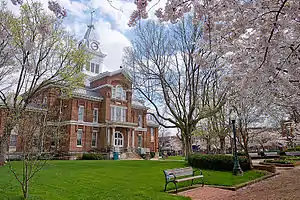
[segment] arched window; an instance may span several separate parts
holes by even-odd
[[[115,132],[115,144],[114,142],[115,146],[122,147],[123,147],[123,137],[122,133],[119,132]]]
[[[123,90],[123,88],[119,85],[114,88],[112,88],[112,97],[117,99],[126,100],[126,92],[127,91]]]

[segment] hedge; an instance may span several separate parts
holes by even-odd
[[[87,154],[83,154],[82,159],[83,160],[104,160],[106,159],[106,155],[93,153],[85,153]]]
[[[296,151],[300,151],[300,146],[296,146],[295,148],[289,148],[284,151],[286,152],[291,152]]]
[[[188,162],[190,166],[197,168],[203,169],[207,169],[221,171],[232,171],[234,163],[234,160],[232,155],[226,155],[218,154],[214,155],[204,154],[193,154],[188,157]],[[248,158],[246,157],[239,157],[239,162],[242,169],[244,171],[250,170],[250,162]]]

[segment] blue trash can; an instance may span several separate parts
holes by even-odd
[[[114,160],[118,160],[119,158],[119,152],[114,152],[113,154],[113,158]]]

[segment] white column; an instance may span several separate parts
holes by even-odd
[[[132,147],[134,148],[135,147],[134,142],[134,130],[132,130]]]
[[[111,143],[110,138],[111,138],[110,134],[110,130],[111,130],[109,126],[107,129],[107,145],[110,145]]]
[[[115,134],[115,129],[113,126],[112,130],[111,143],[112,146],[115,146],[114,136]]]
[[[127,143],[127,149],[129,149],[130,145],[129,144],[130,140],[129,136],[130,138],[130,130],[128,130],[127,133],[127,140],[128,138]]]

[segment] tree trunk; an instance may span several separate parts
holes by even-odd
[[[249,160],[250,164],[250,168],[252,171],[253,167],[254,169],[251,157],[249,154],[248,148],[244,148],[246,155],[246,156]]]
[[[219,137],[220,147],[220,154],[226,154],[225,143],[225,137],[221,136]]]
[[[188,137],[184,136],[186,137],[182,138],[183,150],[185,158],[185,160],[187,160],[189,155],[192,153],[191,142],[191,138],[187,136]]]
[[[206,138],[206,149],[208,155],[211,151],[211,149],[210,138]]]
[[[8,146],[8,139],[6,135],[4,135],[0,137],[0,166],[3,165],[6,159],[6,157]]]

